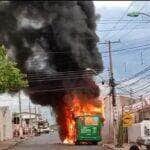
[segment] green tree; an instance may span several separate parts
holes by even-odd
[[[9,59],[8,58],[6,52],[6,50],[4,46],[0,46],[0,93],[9,92],[14,92],[20,90],[18,89],[24,88],[28,86],[28,81],[25,79],[26,75],[22,73],[21,72],[16,66],[18,65],[13,61]]]

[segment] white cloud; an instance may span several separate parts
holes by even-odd
[[[106,7],[128,7],[132,1],[94,1],[94,4],[97,10],[97,8]]]

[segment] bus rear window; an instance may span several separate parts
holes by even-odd
[[[96,116],[93,117],[89,116],[87,117],[85,117],[85,125],[98,125],[99,123],[99,118]]]

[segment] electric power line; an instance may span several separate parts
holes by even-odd
[[[149,74],[145,76],[140,78],[137,80],[133,82],[126,85],[122,85],[122,86],[119,85],[119,87],[126,87],[132,86],[136,84],[142,80],[143,79],[150,76],[150,74]],[[148,79],[150,79],[149,77]]]
[[[131,28],[127,28],[123,30],[129,30],[130,31],[134,29],[135,30],[141,30],[142,29],[147,30],[145,29],[149,30],[150,28],[141,27],[137,28],[135,27],[138,25],[134,26],[131,30]],[[119,29],[112,29],[98,30],[98,29],[95,31],[102,32],[115,31],[121,30]],[[150,20],[149,22],[146,24],[150,23]],[[120,38],[121,38],[121,37],[120,36]]]
[[[134,88],[134,92],[135,91],[134,93],[138,93],[136,92],[142,91],[147,88],[150,87],[150,83],[149,85],[150,82],[147,83],[149,84],[145,84],[145,86],[141,88]]]
[[[121,83],[129,81],[141,75],[150,70],[150,66],[149,66],[145,68],[139,72],[135,74],[129,78],[121,81]]]
[[[124,49],[112,50],[112,52],[116,52],[125,51],[129,51],[131,49],[136,49],[145,47],[145,46],[150,46],[149,42],[148,44],[141,45],[133,47],[131,47]],[[45,53],[52,54],[73,54],[69,52],[69,53],[67,52],[69,51],[57,51],[49,52],[45,51],[47,52]],[[105,51],[102,51],[99,53],[103,54],[104,52],[104,54],[109,52]],[[100,44],[102,43],[97,43]],[[80,57],[79,55],[78,57]],[[67,57],[66,59],[68,59]],[[148,48],[150,47],[147,47]],[[77,57],[77,56],[76,55],[76,57]],[[64,59],[65,59],[65,58],[64,57]]]
[[[144,46],[150,46],[150,44],[143,44],[145,45],[134,46],[136,47],[131,47],[124,49],[112,50],[112,52],[116,53],[114,52],[119,52],[122,51],[120,52],[125,51],[129,51],[131,49],[136,49],[146,47]],[[103,52],[99,52],[103,54],[104,53],[109,53],[106,51],[101,51]],[[148,48],[149,48],[150,47],[148,47]]]
[[[128,33],[123,34],[120,38],[124,37],[129,34],[130,34],[135,30],[137,30],[136,26],[137,28],[138,24],[134,26],[127,32]],[[150,20],[149,22],[146,24],[150,23]],[[145,29],[147,28],[142,28]]]
[[[130,8],[133,4],[133,1],[128,7],[124,13],[121,17],[117,23],[116,21],[116,23],[113,27],[112,29],[115,29],[118,24],[124,17]],[[105,38],[111,33],[109,32],[103,37]]]
[[[100,20],[102,21],[95,23],[98,24],[105,24],[114,23],[114,24],[120,20],[108,20],[104,21]],[[132,22],[132,23],[141,24],[143,24],[144,22],[144,24],[149,22],[150,20],[141,20],[135,21],[137,20],[133,21]],[[118,23],[121,24],[131,21],[132,20],[122,20]]]
[[[121,31],[125,29],[123,28],[126,28],[134,19],[135,18],[132,19],[124,25],[121,29],[120,31],[119,29],[119,31],[115,33],[110,37],[108,38],[112,39],[112,37],[113,37],[119,33]],[[144,9],[142,8],[144,8],[146,4],[144,4],[143,7],[136,11],[140,11]]]

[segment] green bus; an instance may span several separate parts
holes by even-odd
[[[103,123],[102,118],[101,120],[100,116],[96,115],[89,115],[87,116],[80,116],[76,117],[76,139],[75,143],[78,144],[85,143],[83,142],[90,143],[91,143],[95,145],[99,142],[102,141],[101,130]]]

